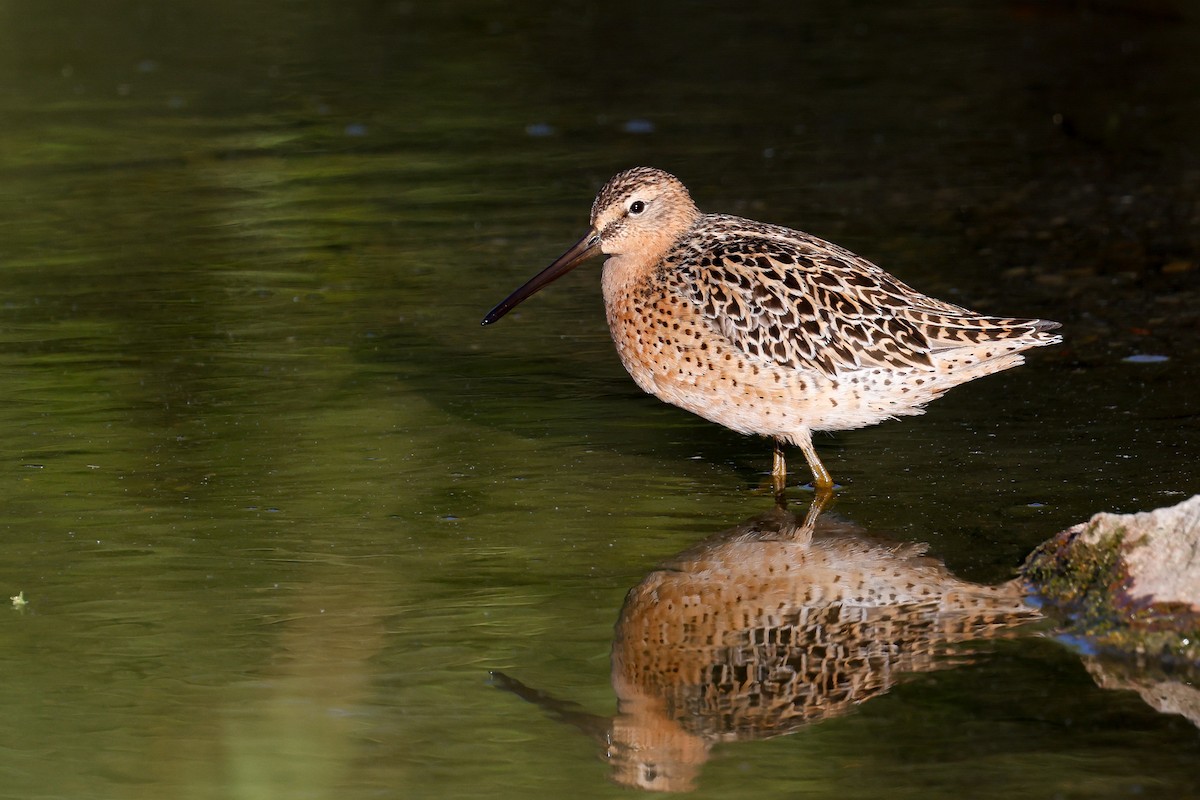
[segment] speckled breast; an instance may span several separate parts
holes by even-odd
[[[608,322],[620,359],[639,387],[665,401],[740,432],[785,436],[804,424],[810,391],[821,377],[796,370],[784,370],[769,362],[742,354],[692,306],[669,288],[643,285],[606,295]]]

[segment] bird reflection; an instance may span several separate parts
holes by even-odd
[[[575,704],[550,697],[502,673],[493,673],[494,682],[599,740],[617,783],[657,791],[691,791],[712,747],[719,742],[762,739],[792,733],[804,725],[845,714],[856,705],[886,692],[905,674],[947,668],[971,661],[974,651],[960,643],[1005,635],[1039,614],[1026,604],[1017,581],[990,587],[957,579],[920,544],[888,542],[866,535],[860,528],[827,515],[806,519],[780,508],[716,535],[664,563],[628,593],[616,625],[612,656],[612,679],[619,711],[612,719],[589,714]]]

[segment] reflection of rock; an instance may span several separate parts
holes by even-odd
[[[1196,671],[1186,674],[1166,674],[1159,670],[1149,670],[1125,663],[1088,656],[1083,662],[1098,686],[1107,689],[1136,691],[1147,705],[1164,714],[1177,714],[1185,717],[1194,725],[1200,728],[1200,689],[1194,685],[1200,676]]]
[[[1087,637],[1103,650],[1200,665],[1200,494],[1174,507],[1133,515],[1097,514],[1088,522],[1069,528],[1041,545],[1027,560],[1022,571],[1044,597],[1071,617],[1077,634]]]
[[[616,626],[612,658],[612,676],[619,712],[611,721],[585,712],[575,704],[550,697],[496,672],[494,682],[603,742],[617,783],[669,792],[691,789],[715,742],[765,738],[793,732],[804,724],[847,713],[855,705],[888,691],[904,674],[951,667],[971,660],[973,652],[961,642],[1004,635],[1015,625],[1039,616],[1024,601],[1016,581],[993,587],[960,581],[937,560],[924,555],[925,546],[872,539],[850,524],[820,517],[812,531],[799,516],[777,509],[687,550],[650,574],[628,594]]]
[[[619,783],[660,790],[689,790],[713,742],[771,737],[792,732],[806,723],[844,714],[856,704],[888,691],[903,674],[945,668],[969,660],[972,651],[951,646],[956,643],[1000,635],[1015,624],[1036,617],[1015,581],[991,588],[958,580],[938,561],[924,555],[924,545],[890,543],[869,538],[850,525],[821,518],[811,539],[803,537],[801,519],[777,509],[685,552],[651,573],[628,594],[617,625],[613,651],[613,682],[619,701],[608,754]]]

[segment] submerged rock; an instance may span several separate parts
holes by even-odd
[[[1091,643],[1099,652],[1157,660],[1166,664],[1200,665],[1200,494],[1176,506],[1145,513],[1125,515],[1102,513],[1053,537],[1035,550],[1026,561],[1021,572],[1050,607],[1069,617],[1072,633]]]

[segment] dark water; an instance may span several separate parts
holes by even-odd
[[[0,588],[29,602],[0,616],[0,795],[12,797],[587,797],[626,794],[604,736],[618,710],[609,657],[624,598],[663,562],[768,510],[769,448],[643,397],[620,368],[606,336],[595,268],[566,279],[490,330],[477,325],[483,312],[582,233],[594,190],[614,171],[643,162],[675,171],[705,207],[802,227],[866,254],[920,289],[982,310],[1062,320],[1068,340],[1019,369],[955,390],[919,418],[819,439],[817,446],[842,487],[835,512],[864,536],[927,546],[936,567],[960,582],[1003,582],[1036,542],[1098,510],[1135,511],[1174,503],[1200,488],[1198,297],[1200,17],[1190,4],[764,4],[747,11],[716,3],[287,3],[0,3],[0,471],[7,476],[0,536]],[[1131,692],[1099,688],[1080,655],[1041,623],[972,645],[933,636],[934,666],[901,651],[930,637],[898,633],[881,688],[796,725],[737,730],[676,707],[664,719],[708,740],[690,775],[699,797],[1199,797],[1200,732],[1183,716],[1157,712]]]

